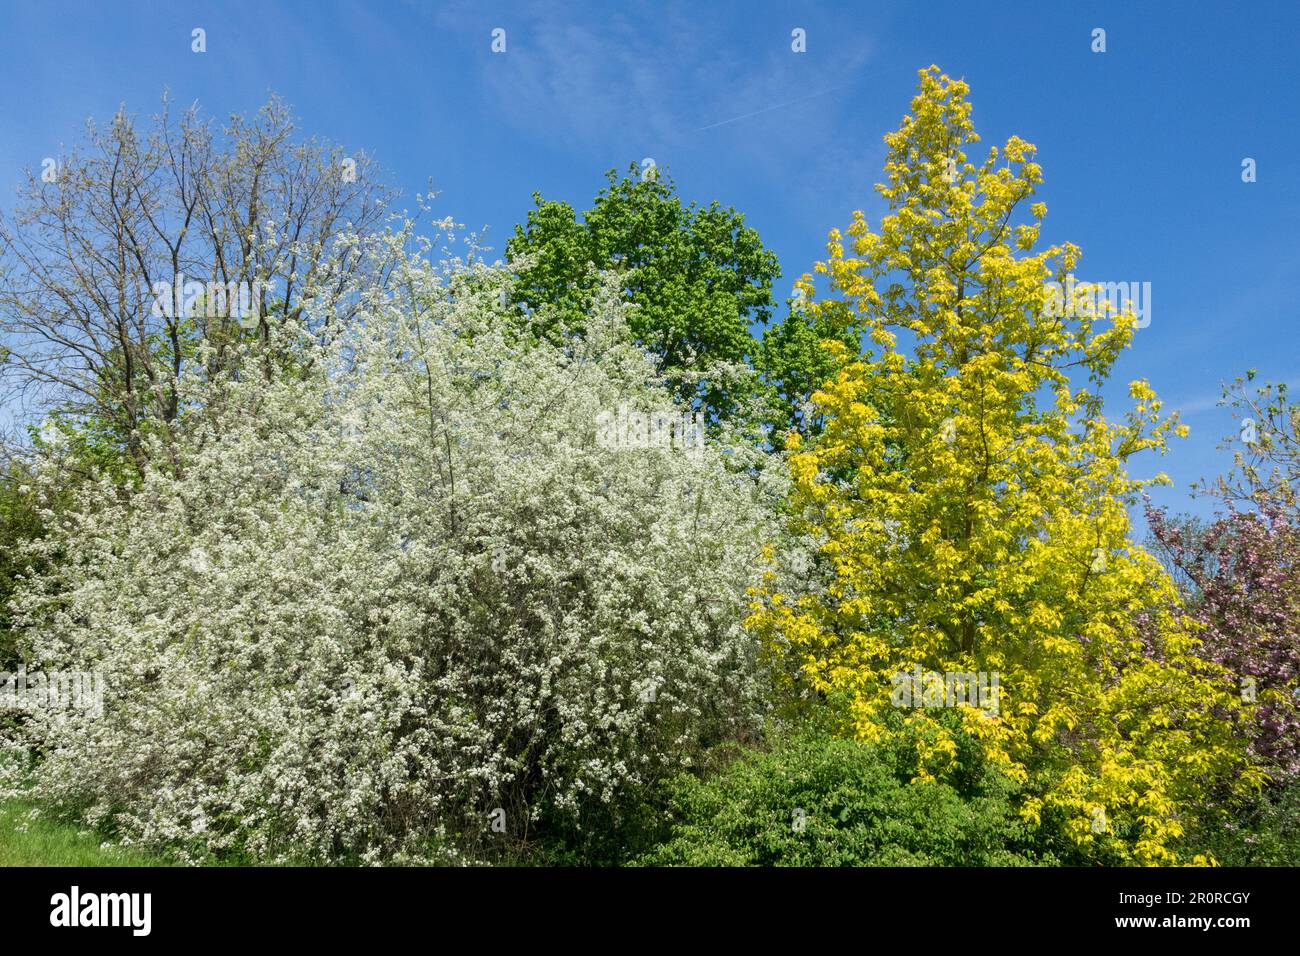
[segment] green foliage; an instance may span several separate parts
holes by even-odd
[[[856,354],[859,334],[843,311],[810,313],[802,306],[813,286],[806,275],[791,309],[779,323],[772,324],[772,283],[780,274],[779,263],[739,212],[714,201],[709,206],[684,205],[666,172],[647,176],[634,164],[621,179],[614,169],[607,172],[608,184],[580,219],[572,206],[533,194],[536,205],[507,245],[508,257],[521,267],[515,300],[532,313],[549,305],[552,315],[544,324],[531,314],[535,334],[553,339],[560,317],[568,328],[581,328],[586,316],[582,309],[604,270],[621,271],[626,297],[638,307],[629,321],[634,336],[658,358],[660,371],[681,400],[698,405],[710,423],[719,419],[765,428],[772,448],[783,449],[790,430],[807,438],[820,432],[821,420],[809,398],[841,365],[823,343],[834,340]]]
[[[51,556],[35,559],[24,551],[24,544],[43,537],[47,527],[42,508],[62,515],[76,487],[85,481],[107,476],[118,485],[130,484],[139,477],[125,442],[104,416],[84,415],[75,419],[49,415],[42,429],[28,428],[32,452],[59,460],[60,482],[45,485],[39,493],[33,470],[27,462],[16,458],[5,463],[0,474],[0,670],[12,669],[19,661],[13,613],[9,603],[23,575],[50,570]]]
[[[1266,790],[1251,802],[1208,808],[1197,825],[1189,830],[1189,845],[1202,845],[1223,866],[1259,867],[1266,866],[1300,867],[1300,777]]]
[[[747,363],[758,350],[750,325],[767,322],[772,308],[772,281],[780,274],[777,260],[739,212],[714,202],[707,206],[684,205],[667,173],[644,176],[635,165],[620,179],[615,169],[607,172],[608,183],[580,219],[571,205],[534,196],[536,206],[506,246],[509,260],[523,263],[516,289],[516,300],[530,310],[553,307],[545,323],[534,327],[539,335],[553,337],[560,324],[580,328],[586,317],[582,308],[598,284],[597,270],[621,270],[626,297],[637,306],[628,323],[634,336],[657,357],[661,371],[681,400],[698,403],[709,418],[734,415],[745,399],[758,393],[757,376],[729,376],[720,366]]]
[[[805,440],[820,434],[825,419],[810,399],[813,394],[834,376],[843,363],[825,343],[834,342],[843,347],[843,354],[856,355],[859,350],[859,331],[840,311],[822,310],[811,316],[796,299],[794,306],[782,322],[769,327],[765,332],[757,361],[758,367],[769,390],[768,399],[772,406],[771,419],[774,425],[770,440],[774,448],[783,449],[792,430]],[[811,288],[806,276],[800,288]]]
[[[18,661],[15,631],[9,600],[25,570],[22,548],[23,543],[41,535],[45,529],[34,497],[24,482],[28,472],[19,464],[13,464],[0,478],[0,670],[10,670]]]
[[[816,733],[806,733],[785,741],[769,752],[749,752],[720,775],[704,781],[682,775],[672,784],[672,837],[640,859],[645,865],[953,866],[1050,864],[1058,861],[1034,848],[1034,833],[1017,818],[1012,805],[1013,785],[986,767],[976,769],[968,785],[909,780],[897,754]]]

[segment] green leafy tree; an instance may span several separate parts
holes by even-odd
[[[599,283],[599,271],[621,271],[625,295],[634,306],[629,325],[634,337],[656,355],[664,378],[680,399],[697,405],[709,420],[734,416],[763,390],[753,363],[760,347],[750,327],[768,322],[773,307],[772,282],[780,273],[777,259],[737,210],[715,203],[684,205],[667,173],[633,167],[621,179],[615,170],[607,172],[608,184],[580,218],[571,205],[534,195],[536,206],[506,246],[509,259],[521,265],[515,299],[531,313],[549,306],[545,320],[533,314],[536,333],[553,338],[558,327],[582,328],[583,306]]]
[[[812,400],[812,395],[835,376],[845,357],[858,354],[861,330],[848,311],[823,308],[813,311],[804,307],[812,291],[811,279],[804,275],[799,283],[785,320],[766,329],[758,356],[758,367],[768,391],[769,417],[773,424],[769,439],[775,449],[785,449],[793,436],[805,440],[815,437],[825,427],[825,419]]]

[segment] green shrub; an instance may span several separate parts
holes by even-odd
[[[1213,814],[1208,814],[1189,830],[1188,843],[1196,847],[1197,852],[1209,852],[1221,865],[1250,867],[1273,866],[1300,867],[1300,779],[1293,779],[1287,783],[1266,789],[1253,803],[1229,807]]]
[[[948,784],[909,781],[900,771],[899,755],[814,733],[806,733],[783,742],[770,752],[749,752],[711,780],[681,775],[671,785],[671,836],[638,860],[645,865],[870,866],[986,866],[1056,864],[1057,859],[1036,849],[1036,834],[1018,819],[1012,803],[1013,784],[985,766],[962,792]]]
[[[22,483],[26,478],[26,471],[10,463],[0,475],[0,671],[16,669],[19,660],[9,600],[26,568],[21,549],[23,543],[42,534],[43,527],[37,511],[37,502]]]

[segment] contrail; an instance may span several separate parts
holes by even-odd
[[[816,93],[810,94],[778,104],[701,127],[696,131],[703,131],[715,128],[783,108],[836,91],[852,84],[849,82],[845,82]]]

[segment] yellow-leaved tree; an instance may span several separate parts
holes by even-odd
[[[1035,251],[1045,205],[1027,206],[1042,178],[1033,146],[1015,136],[977,159],[967,85],[930,68],[920,73],[920,89],[900,129],[888,135],[887,182],[877,187],[890,207],[877,232],[856,212],[846,234],[831,232],[822,296],[807,275],[801,281],[811,312],[832,327],[859,329],[866,341],[859,356],[838,345],[839,373],[813,397],[825,432],[809,442],[791,439],[793,521],[817,544],[817,585],[800,594],[782,593],[775,583],[755,595],[753,625],[806,689],[847,701],[846,732],[866,742],[900,731],[915,739],[918,777],[941,777],[955,766],[960,733],[1023,785],[1023,813],[1032,823],[1052,822],[1082,849],[1142,864],[1173,864],[1187,812],[1211,781],[1256,779],[1229,732],[1243,704],[1230,675],[1196,656],[1199,641],[1178,610],[1172,583],[1157,561],[1131,540],[1127,507],[1145,485],[1168,480],[1130,478],[1126,460],[1145,449],[1163,453],[1169,433],[1185,433],[1144,380],[1130,383],[1122,422],[1103,417],[1102,386],[1138,323],[1130,304],[1113,307],[1072,278],[1080,250],[1069,244]],[[947,675],[942,691],[916,686],[914,698],[897,692],[914,675]],[[952,708],[972,674],[991,698]]]

